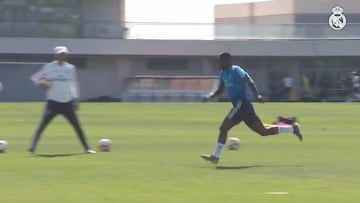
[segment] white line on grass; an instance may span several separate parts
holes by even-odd
[[[278,191],[274,192],[265,192],[265,194],[274,195],[285,195],[289,194],[289,192],[281,191]]]

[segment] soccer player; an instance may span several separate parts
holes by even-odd
[[[38,72],[31,76],[31,80],[37,85],[47,92],[47,103],[40,122],[33,136],[32,141],[28,150],[30,154],[34,153],[36,146],[41,134],[45,128],[54,117],[59,114],[63,115],[68,120],[75,130],[79,138],[84,149],[85,153],[93,154],[97,151],[92,150],[87,143],[85,136],[82,130],[75,111],[78,110],[78,105],[77,101],[78,95],[78,87],[75,66],[67,62],[68,47],[58,46],[54,48],[54,56],[55,60],[43,66],[43,68]]]
[[[209,161],[214,164],[218,164],[222,149],[226,142],[228,131],[233,127],[243,121],[251,129],[262,136],[274,135],[282,133],[292,133],[296,135],[301,142],[302,140],[302,136],[300,132],[299,126],[296,122],[288,126],[277,126],[265,127],[260,119],[255,112],[252,104],[247,95],[246,86],[247,84],[249,86],[258,101],[262,102],[264,101],[263,97],[259,93],[257,88],[252,78],[245,70],[238,66],[233,64],[231,55],[228,53],[224,53],[219,56],[218,67],[221,71],[218,88],[204,97],[203,100],[205,102],[214,97],[220,95],[225,88],[232,102],[233,107],[224,119],[220,127],[220,130],[214,152],[211,154],[202,154],[201,156],[204,160]]]

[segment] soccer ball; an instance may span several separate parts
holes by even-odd
[[[50,88],[52,84],[50,80],[46,77],[42,77],[38,82],[39,86],[45,90],[49,89]]]
[[[99,142],[99,147],[100,151],[106,152],[111,150],[112,141],[109,139],[100,139]]]
[[[227,146],[229,150],[237,150],[239,147],[241,142],[239,138],[232,137],[228,139],[227,142]]]
[[[0,140],[0,153],[2,153],[6,151],[8,146],[8,142],[4,140]]]

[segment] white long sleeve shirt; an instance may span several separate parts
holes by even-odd
[[[69,63],[65,62],[61,63],[61,65],[58,61],[54,61],[44,65],[41,70],[32,75],[30,79],[37,85],[38,85],[41,79],[45,77],[49,80],[51,84],[49,88],[46,93],[47,100],[52,100],[58,102],[66,103],[78,98],[78,85],[76,71],[75,66]]]

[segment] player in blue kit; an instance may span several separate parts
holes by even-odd
[[[246,86],[249,86],[258,101],[265,102],[262,96],[258,91],[256,85],[251,77],[245,70],[238,66],[232,64],[231,54],[227,53],[224,53],[219,56],[219,62],[218,66],[221,71],[219,78],[219,84],[218,88],[204,97],[203,100],[205,102],[214,97],[219,96],[225,88],[232,102],[233,107],[222,122],[218,138],[214,152],[211,154],[202,154],[201,157],[205,160],[215,164],[219,162],[220,155],[227,138],[227,134],[230,129],[242,121],[251,129],[262,136],[275,135],[282,133],[292,133],[296,135],[301,142],[302,140],[302,136],[300,132],[299,125],[295,122],[287,126],[277,126],[265,127],[260,119],[255,112],[252,104],[247,95]]]

